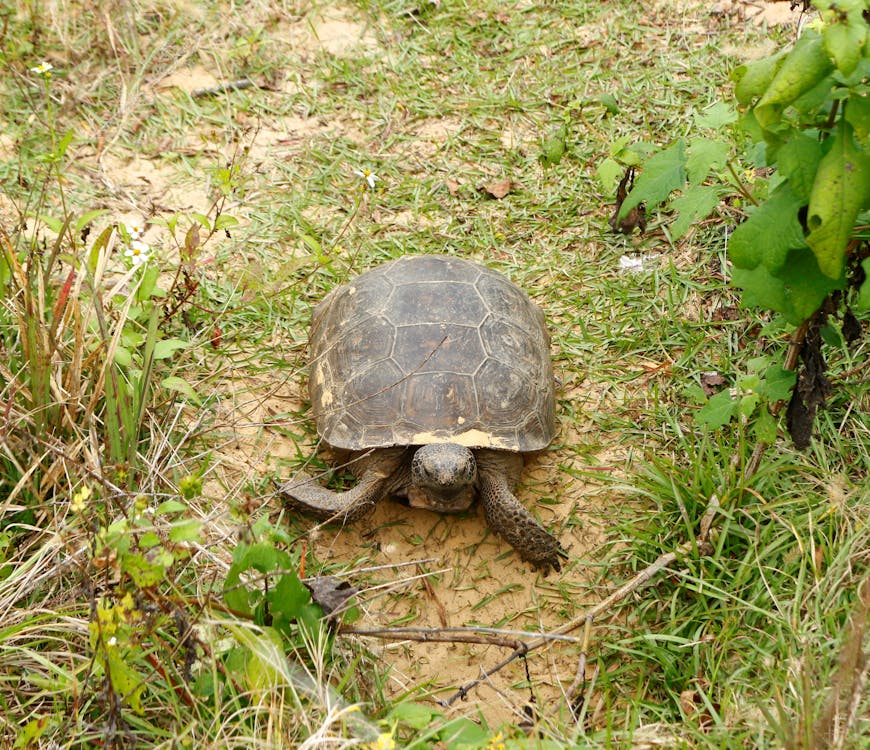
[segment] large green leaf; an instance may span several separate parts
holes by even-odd
[[[833,290],[845,288],[845,277],[834,281],[820,273],[815,258],[810,250],[804,247],[789,251],[787,259],[776,275],[771,274],[763,263],[752,269],[734,268],[732,275],[733,284],[743,289],[743,303],[748,306],[773,310],[782,313],[790,324],[799,325],[817,310],[826,296]]]
[[[687,188],[680,197],[673,199],[670,204],[671,208],[678,212],[678,216],[670,228],[671,236],[675,240],[683,236],[694,223],[708,216],[718,204],[720,199],[719,189],[713,186],[692,185]]]
[[[808,204],[819,163],[822,157],[822,147],[818,140],[800,133],[778,149],[776,156],[778,169],[781,174],[788,178],[788,183],[803,205]]]
[[[737,227],[729,242],[728,251],[729,259],[739,268],[750,270],[762,264],[771,272],[776,272],[783,264],[790,250],[806,246],[803,230],[798,219],[798,211],[804,204],[787,182],[779,185],[769,198],[756,209],[744,223]]]
[[[747,105],[763,94],[769,87],[785,58],[785,51],[779,54],[761,59],[736,68],[732,75],[736,82],[735,89],[735,97],[740,104]]]
[[[803,34],[788,54],[755,108],[756,116],[761,126],[767,128],[773,126],[778,119],[784,107],[812,88],[831,71],[833,65],[824,47],[823,40],[819,34],[810,31]]]
[[[846,246],[854,229],[855,221],[859,211],[866,207],[870,198],[870,158],[855,142],[852,128],[846,121],[841,121],[830,149],[820,162],[810,197],[807,220],[810,232],[806,239],[817,259],[820,270],[829,278],[838,279],[843,273]]]
[[[686,179],[686,153],[684,141],[680,139],[666,149],[655,154],[645,162],[642,172],[620,208],[619,218],[623,218],[640,203],[646,202],[652,205],[661,204],[667,199],[671,192],[684,186]]]
[[[857,66],[862,56],[862,51],[867,38],[867,24],[862,15],[866,8],[864,0],[837,0],[837,8],[832,20],[823,30],[824,46],[827,54],[834,60],[839,71],[848,76]]]
[[[866,95],[862,96],[852,93],[845,104],[845,111],[844,116],[846,120],[852,127],[856,141],[865,149],[870,148],[870,96]]]
[[[727,142],[712,140],[704,138],[698,138],[691,141],[688,146],[688,155],[686,163],[686,171],[689,182],[694,185],[698,185],[705,180],[711,170],[721,168],[726,164],[730,148]]]

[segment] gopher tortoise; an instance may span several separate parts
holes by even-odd
[[[554,381],[545,316],[519,287],[489,268],[456,256],[406,256],[375,268],[331,292],[314,311],[311,330],[309,388],[313,414],[320,437],[347,463],[358,481],[352,489],[335,493],[306,478],[282,485],[279,489],[290,506],[321,518],[349,523],[360,518],[386,496],[405,497],[411,506],[442,512],[461,512],[479,497],[489,527],[512,545],[524,561],[544,571],[559,570],[564,550],[512,494],[524,466],[524,454],[545,449],[555,435]]]

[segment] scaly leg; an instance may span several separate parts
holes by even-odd
[[[376,450],[370,455],[360,459],[358,465],[352,467],[359,479],[354,487],[342,492],[336,492],[323,487],[311,478],[299,477],[276,488],[290,507],[312,515],[324,521],[332,521],[348,524],[360,519],[373,509],[375,504],[401,483],[401,474],[406,470],[404,458],[407,451],[403,449]]]
[[[477,460],[480,486],[480,498],[489,527],[505,539],[518,553],[523,560],[546,573],[553,567],[557,572],[561,569],[560,558],[567,556],[559,541],[543,528],[538,522],[519,502],[512,491],[518,480],[523,467],[523,457],[518,454],[489,451],[478,451],[476,455]]]

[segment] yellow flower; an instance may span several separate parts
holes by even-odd
[[[70,505],[70,509],[74,512],[80,512],[84,509],[87,502],[90,498],[92,494],[91,488],[84,484],[73,496]]]
[[[393,737],[392,731],[380,734],[375,741],[368,743],[365,747],[369,750],[395,750],[396,746],[396,743]]]
[[[491,738],[487,747],[487,750],[505,750],[504,736],[502,732],[498,732]]]
[[[123,622],[129,622],[137,616],[137,611],[135,608],[135,603],[132,596],[129,592],[116,604],[115,608],[118,619]]]

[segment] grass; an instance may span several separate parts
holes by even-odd
[[[387,745],[386,735],[407,747],[858,747],[867,729],[868,391],[861,379],[867,346],[826,348],[835,389],[810,449],[800,454],[780,438],[749,481],[742,474],[755,443],[750,424],[710,431],[698,425],[690,389],[715,370],[732,386],[760,353],[781,358],[784,329],[743,309],[735,316],[724,247],[734,222],[728,212],[673,244],[664,217],[653,215],[648,233],[627,238],[608,231],[615,187],[599,183],[594,170],[622,141],[660,144],[699,129],[694,118],[727,93],[727,69],[767,40],[788,41],[791,30],[762,28],[674,3],[360,2],[344,5],[251,2],[242,7],[144,2],[108,8],[96,21],[87,3],[62,1],[10,6],[2,20],[1,220],[7,261],[0,312],[0,703],[3,746],[300,747]],[[315,443],[302,395],[310,308],[330,289],[374,264],[411,252],[451,252],[486,262],[526,288],[548,313],[559,382],[560,436],[525,476],[523,498],[571,549],[564,575],[536,578],[470,514],[445,520],[384,507],[360,528],[306,535],[311,521],[287,518],[272,496],[269,475],[289,476],[308,461]],[[495,647],[393,643],[336,634],[323,627],[298,578],[332,572],[363,588],[351,617],[356,625],[477,625],[534,631],[555,629],[665,553],[693,540],[714,494],[720,504],[709,554],[688,556],[595,622],[581,699],[574,690],[579,645],[567,642],[530,654],[448,711],[434,703],[506,655]],[[143,218],[152,257],[139,269],[123,257],[133,238],[106,230]],[[543,142],[565,124],[569,134],[563,160],[547,169],[539,162]],[[197,98],[192,89],[248,77],[258,86]],[[640,273],[619,269],[625,254],[648,258]],[[371,169],[379,178],[373,191],[363,188],[353,169]],[[508,195],[490,198],[484,186],[509,178]],[[42,59],[55,65],[49,79],[28,71]],[[75,223],[98,208],[88,227]]]

